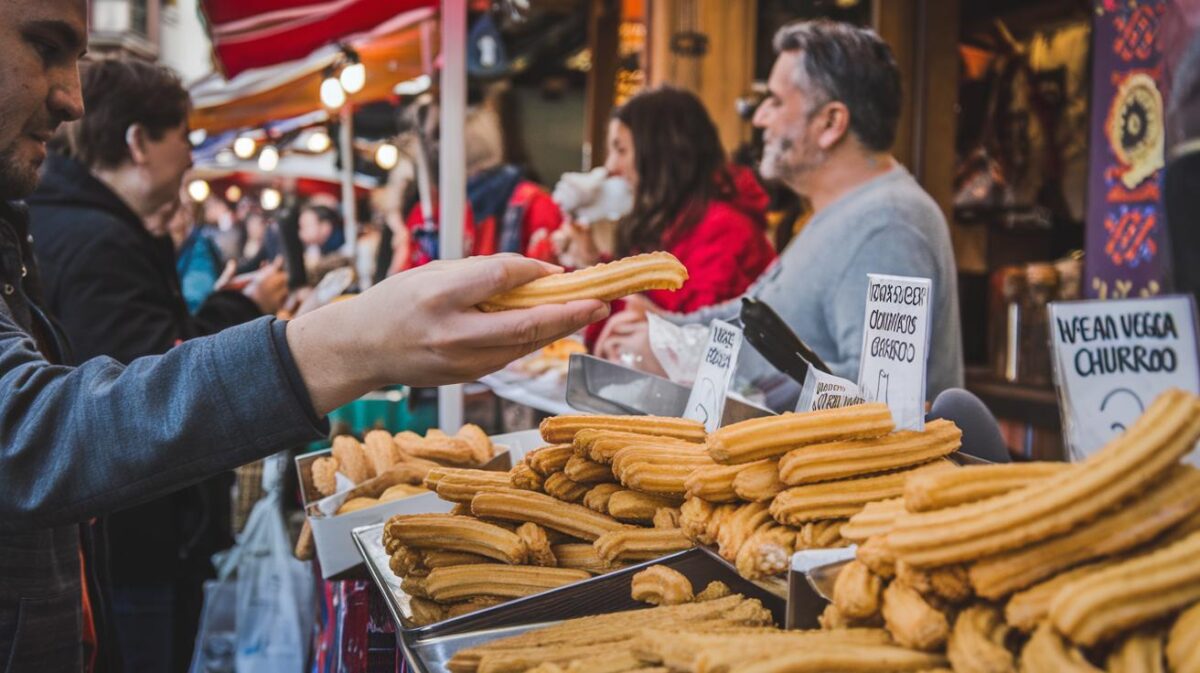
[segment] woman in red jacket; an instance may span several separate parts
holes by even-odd
[[[689,279],[679,291],[648,291],[646,297],[659,307],[672,312],[688,312],[741,295],[776,256],[765,235],[765,212],[769,199],[750,170],[728,164],[715,126],[699,99],[685,90],[663,87],[639,93],[615,111],[608,130],[606,170],[628,181],[634,197],[632,211],[618,223],[615,257],[662,250],[673,253],[688,269]],[[568,222],[571,232],[563,253],[576,260],[601,261],[588,231]],[[599,334],[599,324],[588,331],[589,343]]]

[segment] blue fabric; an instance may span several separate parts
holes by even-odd
[[[204,235],[198,226],[189,235],[179,250],[176,263],[182,291],[189,312],[195,314],[207,298],[212,294],[216,282],[220,276],[222,269],[219,251],[211,239]]]
[[[175,603],[173,586],[169,583],[136,587],[116,586],[112,588],[112,608],[116,625],[115,629],[126,671],[172,671],[173,620]]]

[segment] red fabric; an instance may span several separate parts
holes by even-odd
[[[84,670],[89,673],[95,670],[98,641],[95,625],[94,614],[88,587],[85,559],[81,548],[80,555],[81,589],[81,629],[82,649],[84,653]]]
[[[662,249],[675,255],[687,269],[690,277],[678,291],[652,290],[644,294],[658,306],[668,311],[686,313],[734,298],[742,294],[775,258],[776,254],[766,237],[764,216],[770,199],[749,169],[732,166],[733,192],[729,199],[711,201],[701,219],[687,231],[667,230]],[[604,323],[590,325],[585,336],[590,348],[594,343]],[[622,304],[614,303],[613,314],[620,310]]]

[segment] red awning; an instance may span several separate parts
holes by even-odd
[[[227,79],[245,70],[272,65],[305,57],[318,48],[347,36],[370,29],[401,13],[415,9],[436,6],[438,0],[200,0],[206,17],[215,55]]]

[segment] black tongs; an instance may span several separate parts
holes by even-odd
[[[745,296],[740,314],[746,340],[773,366],[803,385],[810,365],[826,373],[832,373],[828,365],[797,336],[783,319],[767,303]]]

